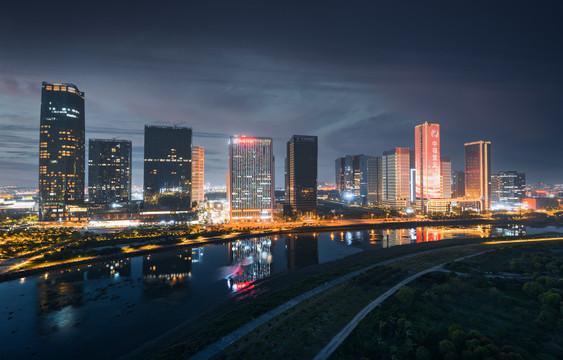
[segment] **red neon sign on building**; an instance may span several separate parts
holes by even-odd
[[[415,127],[415,156],[416,178],[416,197],[421,199],[442,198],[441,192],[440,151],[440,133],[439,124],[426,122]]]

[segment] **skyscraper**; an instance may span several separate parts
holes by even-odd
[[[125,203],[131,201],[131,164],[132,144],[129,140],[89,139],[89,146],[88,177],[88,187],[89,201],[96,204],[119,203]]]
[[[440,150],[440,133],[439,124],[426,122],[415,127],[415,156],[416,178],[416,198],[420,199],[421,209],[425,212],[425,200],[435,198],[441,198]]]
[[[368,205],[378,205],[381,203],[382,187],[381,157],[368,156],[364,155],[360,155],[360,195],[362,199],[362,203]]]
[[[491,197],[492,201],[498,202],[504,205],[517,205],[525,198],[525,174],[514,171],[502,171],[491,175]]]
[[[452,192],[454,198],[461,198],[465,196],[465,172],[463,171],[453,171]]]
[[[247,219],[262,220],[269,220],[273,219],[274,195],[274,166],[273,143],[271,138],[263,138],[240,136],[231,136],[229,143],[229,159],[228,198],[230,205],[230,220],[243,220]]]
[[[192,148],[192,200],[199,204],[204,201],[204,148],[201,146],[197,146],[193,145]]]
[[[452,180],[451,165],[451,159],[448,157],[440,157],[441,167],[441,188],[442,198],[451,198],[452,194],[451,184]]]
[[[287,142],[287,155],[286,200],[290,207],[292,212],[309,215],[316,215],[317,202],[318,142],[317,136],[309,136],[295,135]]]
[[[341,199],[348,201],[356,201],[360,199],[360,187],[361,177],[360,160],[363,155],[347,155],[344,157],[335,160],[336,179],[337,189],[339,190]]]
[[[342,195],[346,189],[346,157],[342,157],[335,160],[335,180],[336,188],[338,191],[341,197],[342,197]]]
[[[39,174],[39,220],[51,220],[68,219],[69,214],[68,205],[78,205],[84,203],[85,173],[85,128],[84,93],[79,91],[75,85],[67,84],[42,82],[40,125]]]
[[[490,174],[491,164],[490,148],[491,144],[489,141],[477,141],[465,144],[465,196],[471,198],[479,200],[481,207],[481,211],[488,211],[490,207],[491,195],[491,187],[490,189],[491,178]]]
[[[410,173],[410,150],[407,148],[396,148],[384,152],[382,158],[382,200],[384,205],[397,209],[406,208],[410,201],[409,187]]]
[[[191,180],[192,128],[183,127],[151,126],[145,125],[144,152],[144,209],[181,210],[189,210],[191,206]]]

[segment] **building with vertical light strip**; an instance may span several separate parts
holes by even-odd
[[[415,127],[415,155],[416,183],[415,187],[416,197],[419,201],[419,206],[422,211],[426,211],[426,199],[442,198],[441,189],[440,156],[440,131],[439,124],[426,122]]]
[[[200,204],[204,202],[204,148],[201,146],[195,146],[195,144],[192,148],[192,200]]]
[[[43,221],[62,220],[70,220],[69,207],[84,204],[85,176],[85,128],[84,95],[75,85],[70,84],[42,82],[40,126],[39,173],[39,219]]]
[[[311,136],[295,135],[287,142],[286,197],[286,201],[289,206],[292,213],[307,216],[316,216],[317,204],[318,140],[317,136]]]
[[[336,184],[339,191],[341,200],[353,202],[361,200],[361,181],[362,177],[360,165],[361,158],[365,155],[347,155],[344,157],[336,159],[335,164]]]
[[[176,211],[189,211],[191,207],[191,190],[192,172],[191,167],[192,145],[192,129],[185,127],[153,126],[145,125],[144,158],[144,209],[161,210],[165,212]]]
[[[491,142],[487,141],[478,141],[465,144],[465,197],[478,200],[481,207],[480,211],[489,211],[491,200],[491,158],[490,152]]]
[[[395,148],[384,152],[382,158],[382,199],[383,205],[396,209],[405,209],[410,204],[410,150],[407,148]]]
[[[441,188],[442,198],[446,199],[451,198],[452,192],[451,183],[452,183],[451,160],[449,157],[441,157],[440,161],[441,163]]]
[[[132,142],[128,140],[106,139],[89,139],[88,180],[88,190],[89,202],[97,204],[120,203],[128,203],[131,199],[131,170]]]
[[[271,221],[273,217],[274,199],[274,175],[275,169],[274,165],[273,142],[271,138],[264,138],[240,136],[231,136],[229,142],[228,198],[230,206],[230,221],[252,220]]]

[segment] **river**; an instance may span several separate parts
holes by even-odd
[[[510,236],[548,232],[560,232],[559,228],[549,226],[541,228],[481,226],[430,227],[392,230],[370,230],[311,233],[255,238],[199,247],[180,249],[49,272],[41,275],[0,283],[0,339],[2,346],[0,358],[69,359],[105,359],[116,358],[128,353],[172,328],[218,306],[235,293],[251,287],[253,282],[271,275],[318,263],[324,263],[367,250],[420,242],[456,238]]]

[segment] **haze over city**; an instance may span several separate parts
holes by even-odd
[[[480,139],[492,141],[492,172],[513,169],[526,172],[528,182],[560,182],[563,172],[559,161],[563,154],[556,137],[563,129],[560,119],[563,76],[560,17],[562,4],[548,1],[537,7],[521,2],[412,4],[408,7],[389,3],[341,2],[238,2],[218,4],[189,2],[162,4],[141,1],[131,5],[123,3],[34,3],[8,3],[0,15],[2,60],[0,66],[0,184],[35,187],[37,182],[39,108],[41,81],[72,82],[85,94],[86,138],[122,137],[133,141],[133,185],[142,186],[143,128],[145,124],[188,126],[194,128],[194,143],[206,148],[206,183],[226,185],[228,135],[273,136],[276,159],[276,186],[283,186],[285,143],[294,133],[319,135],[319,181],[334,183],[334,159],[345,154],[378,155],[395,146],[412,147],[414,143],[413,126],[426,121],[441,123],[441,155],[452,157],[452,170],[463,170],[463,143]]]

